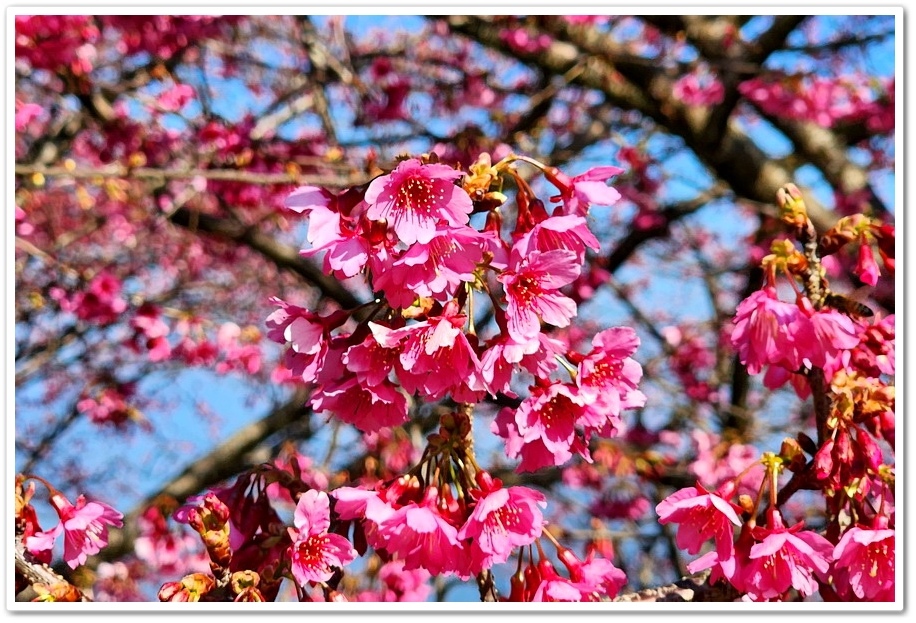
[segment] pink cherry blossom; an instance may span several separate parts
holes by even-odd
[[[430,297],[444,303],[454,295],[458,286],[465,282],[474,282],[475,271],[486,247],[485,236],[470,227],[437,228],[435,234],[429,242],[414,244],[386,270],[374,274],[373,288],[384,291],[390,304],[395,307],[409,307],[419,297]]]
[[[531,396],[522,401],[517,410],[505,409],[499,413],[494,423],[493,432],[502,437],[506,442],[506,454],[512,458],[521,457],[519,471],[529,471],[565,463],[575,452],[588,459],[589,455],[587,443],[591,431],[583,431],[582,422],[592,422],[596,418],[590,411],[591,394],[582,392],[575,386],[554,382],[532,388]]]
[[[574,252],[566,250],[556,250],[543,253],[534,251],[524,256],[514,250],[510,259],[510,268],[497,277],[504,286],[508,305],[506,311],[509,335],[518,343],[529,342],[539,334],[541,321],[560,327],[568,326],[570,320],[577,312],[575,301],[557,291],[562,287],[574,281],[581,269]]]
[[[429,581],[432,577],[430,573],[424,569],[405,570],[403,560],[397,559],[384,563],[378,571],[378,578],[382,586],[375,590],[364,591],[357,595],[356,601],[371,602],[421,602],[426,601],[432,591]]]
[[[411,502],[397,509],[379,525],[379,534],[386,539],[386,550],[393,555],[403,559],[405,569],[423,568],[435,575],[454,573],[466,565],[467,553],[458,538],[458,530],[438,509],[439,495],[436,487],[429,487],[419,502]]]
[[[379,532],[379,525],[394,513],[395,508],[387,498],[388,490],[383,487],[381,491],[364,489],[355,487],[339,487],[331,493],[336,500],[335,511],[342,520],[361,520],[363,533],[366,537],[368,544],[377,549],[384,549],[387,544],[387,538]]]
[[[121,296],[122,285],[120,280],[109,271],[102,271],[91,280],[86,291],[76,293],[68,307],[73,310],[78,318],[103,324],[113,323],[127,308],[127,303]]]
[[[758,526],[751,531],[756,542],[750,549],[746,565],[742,571],[744,589],[750,598],[756,601],[778,599],[791,588],[795,588],[804,597],[810,596],[819,589],[815,576],[826,579],[833,557],[834,546],[823,537],[813,531],[803,531],[801,522],[790,528],[785,527],[778,512],[770,508],[768,527]]]
[[[329,328],[323,318],[301,307],[287,303],[276,297],[271,297],[270,301],[280,307],[268,316],[266,322],[268,329],[268,338],[277,343],[289,345],[284,360],[286,367],[305,382],[310,382],[315,379],[319,369],[323,366],[328,352]]]
[[[895,372],[895,315],[891,314],[885,318],[875,321],[873,325],[866,327],[860,336],[859,344],[854,348],[851,354],[850,365],[868,376],[876,378],[883,374],[893,376]]]
[[[724,97],[724,87],[715,75],[691,73],[683,76],[676,81],[672,89],[672,95],[685,104],[691,106],[712,106],[721,103]]]
[[[835,584],[840,595],[847,599],[853,597],[865,601],[895,601],[895,531],[891,529],[871,529],[854,526],[845,532],[832,553],[836,561],[834,568]]]
[[[374,180],[366,191],[365,200],[369,206],[367,217],[373,220],[385,219],[393,229],[400,241],[409,245],[416,242],[427,243],[434,237],[439,220],[443,220],[450,226],[466,225],[473,206],[471,199],[463,189],[456,186],[453,181],[461,177],[462,172],[441,164],[422,164],[418,159],[410,159],[401,162],[395,170]]]
[[[310,582],[326,582],[334,573],[334,569],[342,567],[356,558],[357,553],[348,540],[337,534],[329,533],[330,523],[329,499],[326,492],[310,489],[300,496],[294,515],[295,530],[290,527],[289,532],[293,542],[288,551],[291,562],[291,570],[298,584],[303,587]]]
[[[466,317],[457,313],[457,305],[448,304],[440,316],[398,329],[389,329],[382,325],[370,323],[373,334],[381,346],[400,350],[398,377],[403,387],[410,393],[418,392],[425,397],[431,399],[441,398],[447,392],[456,390],[472,377],[479,374],[480,362],[461,328],[466,322]]]
[[[537,223],[515,243],[515,248],[520,255],[524,256],[534,251],[546,252],[559,249],[564,249],[572,251],[576,254],[576,264],[582,264],[585,259],[585,251],[586,247],[597,251],[600,247],[600,243],[588,227],[586,219],[578,215],[560,215],[549,217]]]
[[[541,509],[547,505],[542,493],[523,487],[502,488],[502,482],[493,479],[485,472],[478,472],[478,480],[482,489],[472,491],[477,499],[473,510],[457,535],[460,540],[471,539],[469,546],[471,557],[481,569],[489,568],[493,565],[505,562],[515,548],[533,543],[541,534],[544,523]]]
[[[15,115],[15,128],[17,132],[21,132],[25,130],[31,122],[45,111],[40,105],[32,103],[26,103],[21,105],[17,100]]]
[[[596,418],[585,423],[594,428],[603,436],[610,436],[622,427],[619,417],[622,410],[645,406],[646,396],[636,388],[642,377],[642,366],[631,357],[639,346],[639,339],[634,330],[627,327],[616,327],[599,332],[592,339],[592,350],[578,364],[576,382],[578,387],[594,396],[590,409]]]
[[[705,542],[711,538],[715,540],[717,559],[728,577],[734,569],[734,527],[742,525],[738,513],[741,509],[716,492],[709,492],[699,484],[695,487],[688,487],[675,492],[657,505],[656,510],[661,524],[676,523],[678,527],[676,539],[678,547],[692,554],[698,553]]]
[[[209,570],[208,559],[197,538],[180,530],[173,531],[159,508],[151,505],[138,519],[138,527],[141,534],[135,539],[134,548],[137,557],[152,569],[159,573],[170,574],[180,574],[192,572],[203,572]]]
[[[134,332],[129,345],[139,352],[143,348],[147,349],[147,356],[151,362],[166,361],[171,355],[172,349],[166,337],[170,331],[169,327],[160,317],[160,310],[152,304],[145,303],[137,311],[135,316],[130,320],[130,325]]]
[[[554,202],[561,201],[566,214],[585,216],[590,205],[613,205],[620,199],[621,195],[616,189],[607,185],[606,181],[610,178],[624,172],[621,168],[613,166],[598,166],[571,178],[555,168],[545,172],[546,177],[555,185],[561,194],[550,198]]]
[[[828,381],[832,378],[835,371],[845,366],[850,355],[848,351],[858,345],[860,328],[846,315],[836,310],[825,308],[815,312],[808,298],[801,298],[802,319],[795,334],[795,341],[800,359],[824,370]]]
[[[510,384],[516,369],[521,366],[537,377],[546,379],[557,366],[555,356],[565,351],[564,345],[540,333],[538,339],[520,343],[515,342],[510,336],[503,334],[496,336],[480,358],[481,366],[480,380],[483,388],[494,396],[499,392],[511,394]]]
[[[626,585],[627,579],[625,573],[612,564],[609,560],[597,556],[583,562],[580,568],[581,579],[576,583],[576,587],[585,594],[589,594],[593,600],[598,601],[615,598],[621,589]]]
[[[722,442],[720,435],[697,429],[692,431],[690,436],[696,450],[696,457],[687,469],[699,481],[718,488],[741,474],[741,479],[736,485],[739,493],[754,495],[758,490],[764,475],[764,468],[759,462],[760,452],[753,445],[734,442]]]
[[[774,288],[768,287],[752,294],[738,305],[735,321],[735,328],[731,335],[732,344],[737,348],[740,359],[750,374],[758,374],[765,364],[779,364],[790,370],[797,370],[801,362],[796,346],[796,336],[802,322],[800,310],[797,305],[782,302],[778,299]]]
[[[312,186],[304,186],[297,189],[286,198],[284,204],[288,209],[306,215],[308,219],[307,239],[312,248],[300,250],[300,254],[306,258],[327,250],[323,262],[324,271],[343,279],[355,276],[364,268],[373,256],[387,255],[387,241],[373,235],[373,226],[364,218],[367,207],[358,194],[351,189],[339,195],[333,195],[327,190]]]
[[[178,84],[163,92],[157,99],[157,103],[163,110],[171,112],[178,112],[190,101],[194,98],[196,94],[194,88],[186,84]]]
[[[354,426],[364,432],[374,432],[384,427],[397,426],[409,420],[407,400],[403,393],[398,390],[397,386],[386,380],[371,386],[361,384],[354,375],[349,378],[334,384],[323,384],[319,390],[315,392],[310,400],[311,406],[317,411],[329,411],[341,420]]]
[[[57,537],[63,532],[64,536],[64,561],[73,569],[85,563],[88,556],[96,554],[108,544],[107,530],[109,525],[121,528],[123,515],[106,504],[99,502],[87,502],[85,496],[79,495],[75,506],[60,493],[54,493],[49,500],[60,517],[60,522],[48,532],[40,532],[26,539],[25,545],[30,551],[39,552],[51,549]]]

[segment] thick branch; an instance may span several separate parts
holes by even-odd
[[[719,137],[710,137],[708,130],[711,113],[703,107],[686,106],[673,97],[671,90],[673,82],[667,75],[642,63],[609,63],[606,57],[590,56],[583,69],[571,82],[603,93],[612,103],[624,109],[637,111],[651,118],[674,135],[680,136],[689,148],[741,197],[770,204],[778,189],[795,178],[794,170],[785,164],[774,161],[763,152],[735,121],[729,122]],[[570,43],[554,41],[548,48],[536,53],[512,53],[521,61],[549,74],[562,75],[571,69],[587,52]],[[466,35],[487,47],[506,52],[506,46],[500,37],[498,26],[485,18],[465,16],[450,16],[447,21],[452,30]],[[825,231],[834,224],[836,217],[811,196],[805,195],[809,215],[819,229]],[[608,44],[595,42],[595,51],[602,51]],[[639,88],[627,78],[639,80]]]
[[[658,602],[733,602],[740,598],[740,593],[729,584],[720,582],[713,585],[709,584],[709,572],[705,571],[695,575],[683,578],[675,583],[660,587],[647,589],[637,592],[620,595],[612,601],[619,602],[639,603]]]

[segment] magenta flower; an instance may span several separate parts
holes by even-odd
[[[300,255],[308,257],[327,250],[323,263],[324,271],[343,279],[357,275],[371,259],[387,257],[388,242],[382,237],[372,235],[373,227],[364,217],[367,207],[358,194],[351,190],[336,196],[324,189],[312,186],[303,186],[292,192],[284,202],[288,209],[308,215],[308,228],[307,239],[312,248],[300,250]]]
[[[457,573],[466,565],[467,554],[457,536],[458,529],[448,521],[438,508],[439,497],[436,487],[429,487],[419,503],[411,502],[397,509],[378,526],[379,534],[387,541],[386,550],[392,555],[404,560],[404,569],[408,570],[420,568],[425,569],[434,575]]]
[[[15,123],[15,128],[17,132],[22,132],[27,128],[31,121],[40,116],[45,111],[42,107],[33,103],[27,103],[20,105],[19,101],[16,102]]]
[[[307,239],[313,247],[300,251],[300,255],[308,257],[326,250],[323,265],[324,272],[334,274],[340,278],[348,278],[357,275],[366,265],[370,258],[371,246],[369,240],[358,232],[355,225],[336,212],[326,208],[316,206],[310,211]]]
[[[428,243],[418,243],[413,245],[387,269],[374,275],[373,286],[376,290],[382,290],[393,307],[408,308],[419,297],[430,297],[444,303],[454,295],[459,285],[465,282],[474,282],[474,273],[487,245],[486,236],[469,227],[439,228]]]
[[[742,571],[744,589],[750,598],[758,601],[778,598],[791,588],[795,588],[803,596],[810,596],[818,590],[815,574],[825,580],[833,557],[834,546],[823,537],[813,531],[802,531],[803,521],[790,528],[786,528],[777,510],[769,509],[770,526],[753,528],[751,532],[757,543],[751,547],[746,564]]]
[[[582,594],[584,599],[588,601],[599,601],[615,597],[627,582],[626,573],[614,566],[608,559],[597,557],[592,557],[583,562],[574,556],[570,550],[565,550],[561,553],[560,560],[569,570],[572,583]]]
[[[570,319],[577,314],[576,302],[557,291],[562,287],[574,281],[580,272],[581,266],[577,261],[575,252],[566,250],[556,250],[543,253],[536,251],[523,255],[513,250],[509,268],[498,277],[505,289],[507,304],[506,314],[509,335],[518,343],[528,343],[540,333],[540,320],[558,327],[568,326]]]
[[[327,493],[311,489],[301,495],[297,504],[294,517],[295,530],[289,527],[289,533],[293,542],[287,551],[290,557],[292,573],[298,584],[304,588],[308,582],[324,582],[331,578],[335,567],[342,567],[355,559],[357,553],[348,540],[338,534],[328,533],[330,522],[329,499]]]
[[[410,159],[401,162],[395,170],[372,181],[365,194],[365,200],[369,207],[367,217],[373,220],[385,219],[393,229],[400,241],[409,245],[416,242],[427,243],[434,237],[439,220],[443,220],[453,227],[467,224],[473,207],[472,200],[464,190],[453,183],[462,176],[462,172],[442,164],[422,164],[418,159]]]
[[[369,386],[376,386],[387,380],[398,359],[398,353],[396,349],[383,347],[371,333],[363,342],[350,346],[343,356],[343,362],[347,370],[354,373],[361,384]]]
[[[269,339],[280,344],[287,344],[291,347],[285,353],[284,365],[305,382],[312,382],[324,364],[328,350],[329,328],[321,317],[301,307],[287,303],[276,297],[271,297],[270,301],[280,307],[266,318]]]
[[[838,368],[843,367],[849,356],[847,351],[857,346],[859,342],[859,329],[848,316],[836,310],[824,308],[816,312],[807,298],[801,298],[802,321],[796,334],[797,349],[800,357],[814,366],[825,368],[828,382]]]
[[[592,394],[582,392],[574,385],[553,382],[548,385],[532,387],[531,395],[521,403],[517,410],[507,408],[500,411],[491,428],[493,432],[504,439],[507,456],[512,458],[521,457],[518,471],[529,471],[565,463],[576,453],[590,461],[588,440],[593,428],[582,426],[598,419],[589,406],[593,399]]]
[[[382,325],[370,323],[370,327],[378,343],[384,347],[400,350],[398,376],[402,386],[410,393],[419,393],[426,398],[435,400],[447,393],[461,388],[470,379],[479,375],[480,362],[461,328],[466,323],[466,316],[457,314],[457,306],[449,303],[440,316],[402,328],[392,330]]]
[[[518,486],[505,489],[500,481],[492,479],[486,472],[478,472],[478,481],[482,489],[472,491],[477,500],[473,510],[456,537],[461,540],[471,539],[469,544],[470,554],[479,570],[489,568],[496,564],[505,562],[515,548],[533,543],[541,534],[544,522],[541,510],[546,504],[544,495],[531,489]]]
[[[878,378],[882,374],[895,375],[895,315],[892,314],[865,328],[860,338],[860,342],[851,354],[851,367],[859,370],[867,376]]]
[[[728,501],[718,493],[711,493],[698,484],[697,487],[690,487],[677,491],[658,504],[656,508],[660,524],[678,523],[676,539],[677,546],[691,554],[697,554],[705,542],[711,538],[715,540],[717,558],[726,576],[730,577],[734,569],[734,527],[742,524],[737,513],[741,509]]]
[[[591,413],[597,417],[593,420],[581,422],[596,429],[601,435],[609,436],[621,427],[620,412],[624,409],[639,408],[645,405],[646,396],[636,388],[642,377],[642,366],[631,357],[639,346],[639,339],[634,330],[627,327],[616,327],[599,332],[592,339],[592,349],[579,364],[576,383],[584,391],[594,394],[594,401],[590,406]]]
[[[891,529],[872,530],[855,526],[845,532],[833,552],[835,560],[834,570],[835,584],[841,597],[850,598],[853,594],[858,600],[871,601],[895,601],[895,531]]]
[[[368,544],[377,549],[385,549],[387,542],[386,538],[379,533],[378,526],[394,513],[394,507],[381,496],[386,492],[382,492],[352,487],[341,487],[334,490],[331,494],[336,498],[335,511],[342,520],[362,520],[362,529]]]
[[[568,579],[555,574],[542,577],[540,582],[531,598],[531,602],[579,602],[585,600],[582,589],[578,587]]]
[[[796,335],[802,321],[801,311],[797,305],[782,302],[778,299],[774,288],[768,287],[752,294],[738,305],[735,321],[736,325],[731,337],[732,344],[737,348],[740,360],[747,368],[749,374],[758,374],[765,364],[778,364],[793,371],[798,369],[801,362],[796,347]]]
[[[854,269],[854,273],[866,284],[870,286],[875,286],[880,275],[880,271],[870,245],[866,241],[862,240],[860,245],[857,259],[857,263]]]
[[[571,178],[554,168],[544,174],[560,192],[558,196],[551,197],[551,201],[562,201],[567,214],[586,215],[590,204],[605,205],[612,205],[620,199],[621,195],[617,190],[607,185],[606,181],[611,177],[624,172],[622,168],[611,166],[599,166],[590,169],[584,173]]]
[[[354,375],[337,383],[326,383],[310,398],[310,403],[315,411],[330,411],[339,419],[354,426],[363,432],[375,432],[383,428],[401,425],[409,419],[407,400],[394,384],[386,380],[374,385],[363,385]]]
[[[724,98],[725,88],[715,75],[706,73],[702,74],[692,73],[683,76],[674,83],[671,94],[677,99],[689,106],[708,106],[720,104]]]
[[[51,496],[50,501],[60,517],[60,523],[50,531],[37,533],[27,538],[25,544],[29,551],[36,554],[51,550],[59,533],[64,532],[64,559],[72,569],[85,563],[88,556],[97,554],[108,543],[107,526],[121,527],[123,515],[106,504],[99,502],[87,502],[84,495],[79,495],[75,506],[60,493],[56,492]]]
[[[585,251],[586,247],[597,251],[600,247],[600,243],[588,227],[586,219],[578,215],[560,216],[549,217],[538,223],[515,243],[516,249],[523,257],[533,251],[547,252],[553,250],[564,249],[572,251],[576,254],[576,264],[582,264],[585,258]]]

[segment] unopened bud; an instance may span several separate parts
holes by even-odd
[[[808,218],[805,203],[803,198],[801,192],[796,185],[789,183],[778,190],[777,195],[777,203],[780,209],[780,219],[787,224],[799,228],[804,227]]]

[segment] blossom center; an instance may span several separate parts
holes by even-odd
[[[622,363],[618,361],[611,361],[604,359],[595,364],[591,372],[588,377],[588,384],[593,386],[604,385],[611,381],[619,379],[622,371]]]
[[[542,290],[537,279],[532,276],[520,276],[515,282],[512,287],[512,292],[517,301],[525,306],[542,294]]]
[[[402,209],[428,216],[432,214],[436,205],[435,187],[432,180],[422,177],[410,177],[398,188],[396,200],[398,206]],[[438,201],[445,201],[444,191],[440,190],[438,194]]]
[[[314,569],[327,567],[324,561],[323,551],[330,545],[330,540],[326,535],[316,536],[310,537],[299,543],[297,549],[298,561],[301,566]]]

